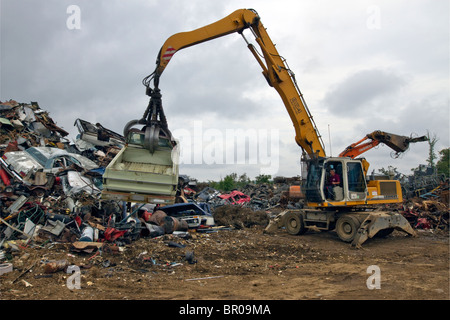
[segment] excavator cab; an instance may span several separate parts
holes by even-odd
[[[314,206],[332,206],[347,205],[352,202],[356,202],[360,203],[366,201],[368,188],[366,183],[363,164],[361,160],[355,160],[347,158],[322,158],[306,160],[307,170],[307,175],[306,180],[303,186],[303,192],[306,196],[306,201]],[[333,179],[335,184],[330,183]]]
[[[276,223],[281,223],[290,234],[302,234],[309,228],[313,227],[320,230],[335,230],[340,239],[346,242],[351,242],[353,246],[360,247],[362,243],[376,235],[385,236],[395,229],[411,235],[416,234],[409,223],[400,213],[393,211],[376,210],[377,204],[402,203],[401,187],[398,180],[366,180],[368,165],[364,158],[354,159],[346,157],[325,158],[302,159],[302,165],[306,165],[307,179],[303,179],[302,192],[306,198],[306,207],[299,211],[287,210],[281,214]],[[340,178],[330,179],[332,175],[332,169]],[[335,185],[329,184],[331,180],[336,181]]]

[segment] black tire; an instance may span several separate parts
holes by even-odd
[[[305,233],[307,229],[304,225],[303,218],[301,214],[296,212],[290,212],[286,214],[285,219],[285,227],[288,233],[292,235],[300,235]]]
[[[352,215],[343,215],[337,220],[335,229],[337,234],[342,241],[347,242],[352,242],[355,237],[360,226],[360,222],[357,218]]]

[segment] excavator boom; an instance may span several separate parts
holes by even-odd
[[[259,56],[255,47],[247,42],[248,47],[257,60],[263,70],[263,74],[270,86],[274,87],[281,97],[293,123],[295,130],[295,142],[311,157],[325,157],[325,150],[316,126],[296,83],[294,74],[288,67],[284,59],[280,56],[262,24],[256,11],[249,9],[239,9],[226,17],[211,24],[191,31],[178,33],[173,35],[167,39],[161,48],[157,58],[155,71],[142,81],[147,87],[147,94],[152,94],[159,84],[159,78],[176,52],[187,47],[237,32],[243,35],[244,29],[251,29],[257,43],[262,51],[263,59]],[[155,88],[149,88],[152,80]]]
[[[157,77],[161,76],[161,75],[175,53],[182,49],[236,32],[240,32],[259,21],[259,16],[255,11],[242,9],[236,11],[224,18],[214,23],[191,31],[178,33],[171,36],[167,39],[161,48],[156,61],[157,66],[155,72]]]
[[[349,157],[353,159],[365,152],[377,146],[381,143],[385,144],[395,151],[396,156],[406,151],[409,147],[410,143],[420,142],[429,140],[426,136],[417,137],[415,138],[393,134],[377,130],[373,132],[368,134],[362,139],[354,143],[347,147],[344,151],[340,153],[339,157]]]

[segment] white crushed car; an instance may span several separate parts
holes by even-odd
[[[89,171],[90,170],[98,168],[98,165],[93,161],[81,155],[73,153],[70,153],[63,149],[48,147],[31,147],[23,151],[16,151],[6,152],[0,159],[1,166],[12,176],[23,182],[24,177],[31,173],[39,171],[54,173],[54,174],[62,170],[72,169],[74,165]]]

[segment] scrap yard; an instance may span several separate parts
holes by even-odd
[[[67,164],[57,170],[33,169],[19,179],[2,168],[1,195],[2,208],[1,223],[1,275],[0,292],[2,300],[92,300],[128,299],[132,300],[247,299],[251,300],[334,299],[449,299],[448,186],[447,181],[420,196],[404,199],[403,203],[383,205],[401,213],[416,232],[414,237],[397,230],[383,238],[373,237],[357,249],[340,240],[335,231],[325,232],[312,228],[303,235],[290,235],[284,227],[269,230],[268,226],[282,211],[299,207],[303,199],[289,192],[290,186],[299,184],[299,177],[278,177],[267,183],[249,183],[234,192],[224,192],[186,176],[180,176],[178,188],[179,203],[165,207],[138,204],[124,209],[124,201],[101,200],[101,171],[124,145],[122,137],[98,124],[88,126],[88,121],[76,121],[81,133],[75,143],[69,143],[64,132],[37,103],[19,103],[12,100],[2,103],[2,118],[11,122],[1,127],[3,155],[44,146],[60,149],[58,155],[69,159],[67,154],[83,156],[90,161]],[[370,286],[371,266],[379,266],[381,278],[378,289]],[[78,178],[73,184],[69,178],[71,172]]]
[[[57,300],[104,301],[153,300],[154,305],[143,305],[146,313],[162,312],[164,316],[189,315],[278,315],[283,311],[269,301],[330,300],[450,300],[449,185],[449,141],[441,141],[424,126],[448,133],[440,124],[448,104],[448,95],[440,102],[438,89],[418,99],[416,95],[444,82],[420,74],[395,60],[407,72],[380,70],[397,64],[384,62],[384,52],[370,58],[345,55],[345,60],[333,55],[332,61],[346,60],[352,64],[328,66],[320,52],[340,50],[341,43],[358,44],[342,40],[332,47],[315,35],[312,43],[321,43],[320,48],[306,54],[296,25],[293,40],[266,26],[255,9],[238,9],[212,23],[173,34],[154,49],[157,67],[142,80],[147,102],[141,117],[131,118],[139,107],[132,82],[142,66],[130,66],[142,57],[129,55],[150,50],[136,50],[133,43],[95,41],[95,58],[108,72],[91,70],[90,51],[64,63],[72,69],[56,77],[58,66],[29,71],[40,76],[30,91],[19,94],[21,98],[34,93],[52,107],[2,96],[0,103],[0,300]],[[203,74],[219,79],[221,74],[208,65],[182,75],[163,74],[170,61],[190,47],[232,35],[241,38],[258,70],[259,83],[247,81],[240,67],[227,70],[233,84],[200,84]],[[329,124],[327,147],[286,59],[268,34],[278,34],[281,48],[285,45],[297,48],[286,55],[307,60],[305,65],[296,66],[305,73],[305,87],[313,93],[319,124],[332,123],[336,146],[343,149],[333,156]],[[86,3],[86,25],[70,24],[80,18],[80,7],[74,4],[63,10],[70,15],[66,30],[53,37],[71,49],[71,40],[83,41],[96,32],[97,18]],[[109,36],[152,29],[151,44],[160,39],[158,24],[143,13],[151,7],[140,10],[146,27],[111,30]],[[160,8],[151,3],[154,17],[174,14],[162,24],[177,27],[175,13],[192,17],[189,23],[199,22],[195,14]],[[75,136],[53,119],[48,110],[72,119]],[[400,161],[411,150],[403,166],[416,165],[406,174],[391,166],[390,158]],[[134,17],[126,9],[107,9],[105,15],[121,14],[120,19]],[[202,64],[214,60],[210,45],[201,52]],[[44,78],[52,79],[46,95],[39,94]],[[96,311],[119,311],[120,307],[96,305]],[[170,67],[191,66],[189,55]],[[40,59],[52,61],[50,44]],[[239,131],[230,139],[227,120]],[[269,9],[267,21],[283,20]],[[114,86],[97,78],[98,74],[117,82]],[[214,129],[203,134],[202,120]],[[86,311],[84,304],[64,311]],[[127,58],[116,56],[115,50],[126,50]],[[275,99],[258,86],[267,84]],[[73,69],[81,72],[79,81],[72,79]],[[167,97],[169,114],[164,110],[162,96]],[[409,136],[384,130],[408,130]],[[57,87],[68,79],[70,90]],[[215,309],[206,307],[206,302],[216,300]],[[363,50],[355,46],[348,49],[358,55]],[[248,138],[242,130],[255,126]],[[231,48],[235,40],[217,48]],[[311,77],[311,72],[323,74],[322,78]],[[270,153],[271,161],[264,161],[264,153]],[[179,308],[161,303],[174,301]],[[121,21],[121,28],[135,23]],[[182,95],[189,92],[198,102]],[[222,143],[222,131],[226,132],[226,143]],[[98,116],[104,123],[89,120]],[[232,48],[233,58],[241,52]],[[342,82],[331,84],[332,76]],[[371,37],[362,32],[365,43]],[[13,51],[6,61],[15,60]],[[380,163],[389,167],[376,170]],[[11,0],[8,8],[17,8]],[[369,151],[381,147],[378,153]]]

